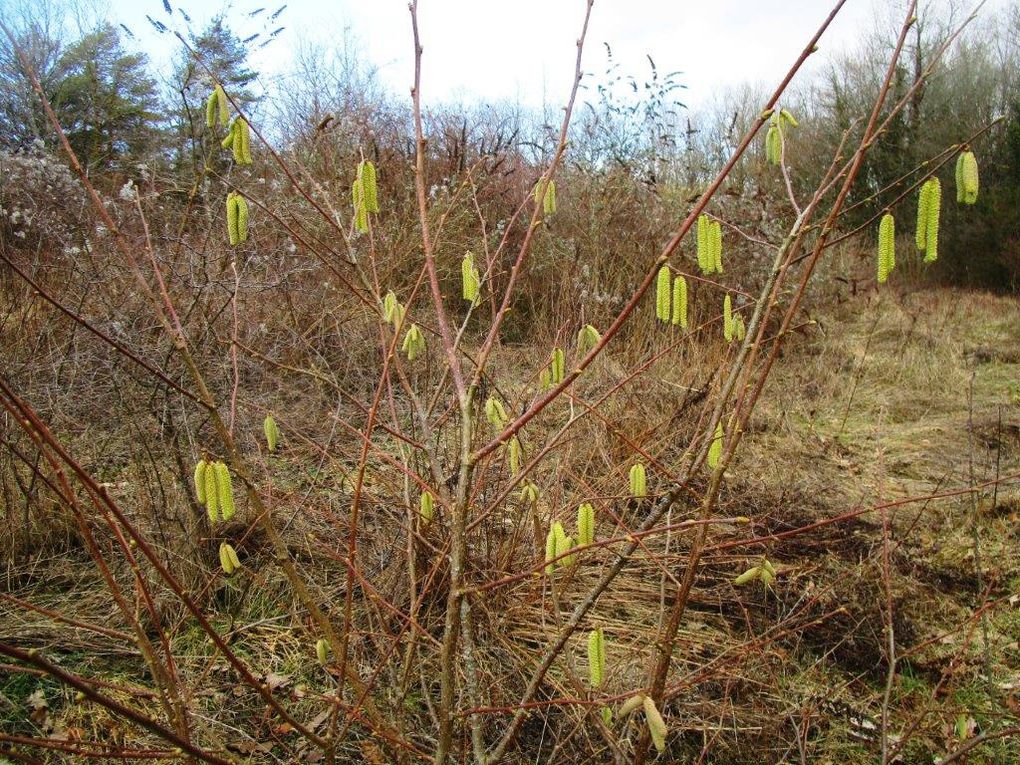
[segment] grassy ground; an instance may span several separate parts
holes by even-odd
[[[750,528],[713,530],[711,545],[679,638],[666,708],[671,730],[670,757],[686,763],[875,763],[882,746],[883,707],[888,708],[886,747],[905,741],[898,762],[927,764],[966,740],[1014,724],[1020,704],[1020,556],[1016,523],[1020,508],[1020,481],[966,491],[1020,471],[1020,302],[979,293],[940,291],[896,296],[890,290],[855,298],[816,318],[817,326],[787,347],[723,491],[721,513],[751,517]],[[303,717],[317,715],[334,678],[314,661],[302,617],[295,614],[257,536],[238,543],[247,565],[229,581],[218,581],[201,595],[233,647]],[[208,739],[230,741],[233,752],[255,762],[301,762],[306,752],[262,710],[251,692],[233,684],[226,663],[183,617],[171,640],[183,672],[204,679],[192,705]],[[556,597],[540,584],[524,584],[504,600],[477,603],[478,669],[490,703],[513,702],[522,680],[506,668],[527,667],[582,588],[565,581]],[[622,696],[641,686],[651,653],[660,604],[669,597],[660,563],[677,574],[685,561],[685,540],[678,534],[667,551],[656,541],[656,562],[636,560],[596,611],[610,644],[607,696]],[[109,640],[4,602],[0,604],[6,636],[44,649],[74,671],[108,681],[110,694],[127,704],[155,708],[138,655]],[[15,734],[139,742],[138,733],[46,678],[0,669],[0,730]],[[307,540],[329,536],[330,514],[339,514],[348,486],[339,472],[307,469],[308,457],[273,465],[275,494],[286,509],[293,552],[313,580],[340,602],[344,568]],[[98,624],[118,622],[85,553],[74,548],[35,557],[7,570],[7,592]],[[386,669],[379,685],[405,708],[409,724],[431,729],[429,702],[416,679]],[[529,761],[576,762],[584,735],[560,751],[547,721],[527,728],[521,742]],[[550,695],[570,695],[584,661],[584,635],[549,675]],[[1020,742],[993,740],[972,750],[970,763],[1020,762]],[[770,590],[757,583],[735,588],[732,579],[766,555],[779,575]],[[379,623],[353,638],[354,653],[371,657],[377,643],[384,647],[394,625]],[[387,588],[386,547],[382,542],[365,554],[377,555],[378,590],[395,602],[400,595]],[[556,725],[584,727],[584,707],[563,706]],[[343,756],[371,763],[379,752],[354,740]],[[889,674],[889,621],[898,662]],[[596,575],[593,566],[575,573],[582,583]],[[637,727],[624,721],[618,730],[633,739]],[[300,504],[314,488],[316,505]]]

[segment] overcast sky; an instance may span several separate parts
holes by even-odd
[[[596,0],[584,56],[584,70],[598,74],[605,71],[607,42],[624,72],[640,78],[649,73],[646,53],[654,59],[661,72],[679,71],[687,88],[681,99],[695,107],[706,102],[717,89],[746,82],[775,85],[830,10],[835,0]],[[532,105],[563,103],[570,86],[577,40],[583,18],[584,0],[420,0],[419,13],[423,48],[423,96],[426,101],[509,99]],[[302,37],[334,44],[350,34],[394,94],[407,94],[413,78],[412,36],[406,0],[168,0],[176,13],[168,17],[160,0],[106,0],[114,21],[125,23],[137,35],[137,42],[161,67],[170,61],[168,36],[154,35],[146,15],[184,31],[178,8],[190,16],[197,30],[222,11],[240,37],[286,27],[267,47],[252,54],[252,64],[265,78],[286,71],[296,41]],[[819,63],[825,54],[852,48],[861,35],[903,13],[904,0],[850,0],[822,41]],[[1000,8],[1018,0],[989,0],[988,9]],[[285,2],[287,6],[272,23],[267,18]],[[267,9],[254,17],[248,15],[259,8]]]

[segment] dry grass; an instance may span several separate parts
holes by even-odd
[[[817,330],[791,347],[723,491],[720,515],[749,515],[750,527],[717,526],[679,638],[666,705],[674,731],[673,756],[686,760],[710,750],[712,763],[797,762],[800,739],[810,762],[873,762],[884,671],[880,516],[872,511],[783,538],[768,537],[879,504],[968,486],[971,457],[977,484],[1020,470],[1016,382],[1020,377],[1020,303],[983,294],[942,291],[862,296],[820,317]],[[903,762],[919,762],[947,748],[946,728],[962,713],[989,722],[1007,710],[1020,679],[1017,657],[1020,617],[1009,599],[1020,579],[1015,485],[978,492],[983,592],[977,587],[969,494],[898,505],[892,516],[894,624],[901,661],[893,693],[892,730],[919,720]],[[619,497],[632,456],[628,440],[662,458],[691,435],[673,428],[675,409],[715,360],[715,352],[688,352],[684,364],[663,365],[606,403],[572,432],[568,458],[533,478],[543,484],[542,519],[569,523],[581,497],[603,497],[598,536],[618,534],[642,511]],[[236,542],[245,564],[240,574],[227,581],[204,574],[201,598],[232,645],[298,711],[313,715],[332,686],[330,674],[312,661],[313,647],[260,538],[237,525],[202,543],[208,556],[221,537]],[[552,639],[558,621],[610,557],[598,548],[574,572],[558,574],[555,600],[547,578],[530,577],[473,599],[484,706],[515,704],[537,652]],[[345,569],[334,553],[350,488],[349,464],[292,438],[282,456],[263,459],[270,496],[296,559],[340,617]],[[649,555],[639,555],[593,612],[589,624],[605,628],[611,668],[602,696],[611,708],[643,684],[663,599],[662,576],[683,570],[685,534],[676,533],[667,554],[662,535],[648,539]],[[250,691],[241,691],[205,637],[182,620],[171,638],[183,674],[205,678],[193,703],[203,735],[267,763],[302,755],[269,717],[253,727],[259,704]],[[404,509],[389,504],[404,488],[389,484],[384,464],[370,461],[361,564],[379,600],[359,594],[353,650],[362,672],[370,676],[390,649],[400,624],[378,602],[407,608],[406,583],[391,529],[405,522]],[[67,548],[9,564],[5,590],[83,621],[107,625],[119,623],[84,552]],[[111,641],[2,602],[6,637],[44,648],[80,673],[129,686],[147,685],[138,656]],[[3,683],[5,730],[24,733],[71,731],[90,739],[107,728],[138,744],[138,735],[45,680],[12,673]],[[522,736],[522,753],[568,763],[600,744],[587,716],[604,703],[596,698],[592,705],[557,703],[555,713],[536,715]],[[514,500],[505,507],[507,534],[478,539],[488,579],[515,575],[535,562],[532,542],[521,509]],[[402,677],[397,664],[386,664],[379,685],[405,709],[405,724],[428,730],[432,720],[419,684],[435,672],[423,650],[417,677]],[[578,400],[627,374],[669,340],[663,335],[630,343],[578,384]],[[550,675],[539,701],[583,697],[586,680],[584,633],[579,633]],[[773,589],[732,586],[731,579],[764,555],[774,562],[780,575]],[[442,573],[417,617],[434,637],[441,633]],[[28,697],[42,687],[49,706],[39,723],[24,718]],[[127,498],[141,477],[125,467],[114,486]],[[987,649],[973,610],[990,600]],[[534,432],[550,432],[569,414],[554,410]],[[1017,752],[1001,743],[986,755],[1008,762]],[[144,707],[153,701],[127,689],[113,694]],[[444,535],[442,516],[425,538],[434,546]],[[545,351],[508,348],[525,360]],[[343,756],[366,757],[355,740]],[[139,521],[154,525],[153,517],[138,507]],[[486,725],[498,733],[500,715],[492,715]],[[282,417],[284,432],[301,431]],[[993,676],[982,678],[986,655]],[[433,561],[426,545],[421,567]]]

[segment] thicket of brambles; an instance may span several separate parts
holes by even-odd
[[[621,75],[610,54],[604,74],[590,75],[589,3],[578,3],[579,59],[561,124],[510,106],[430,107],[416,73],[413,99],[387,94],[353,51],[302,50],[281,86],[262,89],[246,58],[278,28],[241,41],[225,16],[194,32],[179,9],[151,22],[167,36],[183,29],[174,72],[161,84],[118,26],[102,23],[71,40],[39,13],[5,14],[0,52],[0,479],[4,610],[12,621],[43,615],[62,629],[63,643],[41,645],[0,634],[6,672],[52,680],[79,727],[49,738],[27,723],[0,734],[0,755],[19,762],[132,756],[210,762],[364,762],[685,761],[752,762],[809,761],[809,729],[789,740],[786,698],[760,698],[739,666],[832,614],[807,597],[756,613],[765,628],[688,656],[692,600],[746,612],[740,592],[778,589],[773,533],[755,520],[753,498],[726,478],[789,339],[808,328],[806,302],[874,290],[908,291],[939,283],[1015,292],[1020,278],[1020,11],[982,17],[905,0],[888,27],[802,83],[794,75],[824,44],[829,14],[775,90],[726,93],[694,115],[683,107],[683,75],[651,69],[636,80]],[[930,748],[927,708],[892,721],[888,685],[873,748],[883,764],[936,755],[950,763],[1017,733],[1009,719]],[[899,669],[886,520],[873,607],[882,634],[873,640],[891,678]],[[705,728],[717,708],[696,703],[700,691],[727,700],[732,723]],[[407,20],[419,45],[416,1]],[[738,548],[723,566],[713,553]],[[729,588],[709,597],[705,581]]]

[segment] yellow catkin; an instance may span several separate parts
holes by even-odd
[[[241,117],[236,117],[231,126],[231,132],[233,136],[230,146],[235,164],[240,165],[245,164],[244,159],[244,144],[242,121]]]
[[[737,586],[741,586],[757,579],[760,578],[762,571],[761,567],[755,566],[745,571],[733,580],[733,584]]]
[[[567,555],[566,553],[575,547],[575,543],[573,538],[565,534],[561,524],[556,524],[557,529],[555,543],[555,555],[558,559],[558,565],[565,567],[573,566],[576,561],[576,554]]]
[[[523,505],[533,505],[538,502],[539,492],[538,487],[532,482],[527,482],[522,488],[519,496],[520,500]]]
[[[237,192],[229,192],[226,199],[226,210],[228,237],[229,242],[231,246],[237,246],[239,242],[239,232],[238,228],[239,218],[239,208],[236,202]]]
[[[723,440],[724,434],[721,422],[716,424],[716,426],[711,444],[710,445],[707,458],[707,464],[711,470],[717,470],[721,459],[723,446]]]
[[[711,225],[709,241],[711,246],[711,263],[713,271],[719,274],[723,274],[722,255],[722,236],[721,223],[718,221],[713,221]]]
[[[237,123],[238,137],[239,141],[235,141],[235,146],[239,145],[240,149],[239,153],[240,159],[237,164],[247,165],[251,165],[253,161],[252,159],[250,141],[250,127],[248,122],[242,117],[237,117]],[[239,155],[235,152],[235,161]]]
[[[427,525],[433,520],[435,511],[435,501],[433,495],[427,491],[421,492],[419,507],[419,516],[423,525]]]
[[[554,180],[550,180],[547,185],[543,201],[543,211],[545,216],[550,216],[556,213],[556,185]]]
[[[929,181],[930,187],[926,212],[927,218],[925,225],[925,233],[926,241],[924,262],[929,263],[934,262],[938,256],[938,240],[940,221],[941,199],[941,184],[937,178],[933,178]]]
[[[219,512],[220,518],[224,521],[228,521],[233,517],[235,510],[232,482],[229,470],[223,461],[215,462],[216,481],[218,496]]]
[[[957,157],[955,168],[955,184],[957,195],[957,204],[961,204],[964,202],[965,194],[963,175],[963,162],[964,152],[960,152]]]
[[[228,128],[226,134],[221,142],[221,147],[224,149],[230,149],[232,148],[237,137],[237,132],[235,128],[235,123],[231,123]]]
[[[671,273],[668,265],[663,265],[658,272],[656,290],[656,315],[658,320],[669,323],[671,316]]]
[[[642,707],[645,698],[643,694],[637,694],[627,699],[619,709],[618,716],[621,718],[625,717]]]
[[[215,91],[209,95],[206,104],[206,123],[208,128],[212,128],[215,127],[217,121],[218,105],[218,99]]]
[[[474,264],[473,253],[467,251],[462,261],[462,295],[464,300],[470,302],[473,306],[478,304],[479,300],[480,277],[477,269]]]
[[[711,222],[706,214],[701,214],[698,219],[697,224],[697,259],[699,267],[704,275],[711,274],[714,270],[714,261],[711,257],[709,238],[709,231]]]
[[[608,707],[601,707],[600,714],[603,724],[608,727],[612,724],[612,710]]]
[[[546,366],[541,369],[539,373],[539,382],[540,388],[544,390],[552,386],[550,366]]]
[[[766,136],[766,159],[769,163],[777,166],[781,163],[782,157],[781,135],[778,125],[773,124],[769,126]]]
[[[552,574],[556,565],[552,562],[556,557],[557,536],[555,532],[555,528],[551,528],[547,535],[546,541],[545,558],[546,565],[545,570],[545,574]]]
[[[229,122],[229,103],[226,94],[221,85],[217,84],[214,90],[218,109],[218,117],[220,124],[225,125]]]
[[[209,519],[211,523],[217,523],[220,519],[219,491],[217,483],[218,471],[216,470],[215,463],[209,463],[205,472],[205,502]]]
[[[219,550],[221,565],[226,574],[230,575],[241,566],[240,562],[235,549],[229,543],[221,543]]]
[[[886,213],[881,220],[879,228],[877,254],[877,280],[879,284],[885,283],[895,266],[895,225],[894,218],[890,213]]]
[[[929,179],[921,186],[918,197],[917,220],[915,232],[915,242],[918,250],[923,251],[926,249],[927,243],[926,227],[928,218],[928,211],[930,203],[931,181],[935,179]]]
[[[957,162],[957,201],[970,205],[976,204],[979,191],[979,170],[976,158],[972,151],[966,150],[959,155]]]
[[[565,376],[565,357],[563,349],[558,347],[553,350],[551,365],[551,375],[550,380],[553,385],[557,385],[563,381]]]
[[[724,298],[723,315],[723,326],[724,338],[727,342],[731,342],[734,336],[734,332],[732,310],[732,302],[730,294],[726,294]]]
[[[495,427],[497,431],[501,431],[508,422],[508,416],[504,407],[501,401],[493,396],[490,396],[485,403],[485,409],[486,417],[490,423]]]
[[[221,543],[219,550],[219,558],[221,567],[228,576],[233,573],[234,569],[232,561],[226,551],[228,545],[225,543]]]
[[[673,281],[672,310],[672,324],[678,325],[685,330],[688,326],[688,294],[686,278],[682,275],[678,275]]]
[[[247,202],[244,196],[240,194],[235,194],[234,200],[237,212],[237,239],[238,243],[242,243],[246,242],[248,234],[248,230],[249,210]]]
[[[664,720],[651,697],[645,696],[643,702],[643,707],[649,732],[654,745],[661,754],[665,749],[665,742],[668,730]]]
[[[590,631],[588,638],[588,658],[590,683],[592,688],[600,688],[605,680],[606,662],[605,640],[603,631],[600,627]]]
[[[791,127],[795,128],[799,126],[798,121],[794,117],[791,112],[784,108],[780,112],[780,120]]]
[[[373,163],[369,161],[363,161],[359,164],[357,174],[362,190],[366,211],[370,213],[379,213],[377,182],[377,174],[376,169]]]
[[[194,479],[197,499],[200,504],[205,505],[206,501],[206,471],[209,464],[203,459],[197,463],[195,470]]]
[[[401,304],[398,301],[394,292],[390,289],[384,298],[383,305],[383,311],[384,321],[394,325],[394,327],[398,326],[403,317],[403,312]]]
[[[408,361],[413,361],[419,356],[425,353],[426,349],[426,344],[424,336],[417,324],[412,323],[406,333],[402,345],[402,349],[406,354]]]
[[[742,342],[746,336],[746,327],[742,316],[736,315],[733,319],[733,329],[734,339],[739,342]]]
[[[520,471],[522,455],[522,447],[519,439],[516,435],[511,437],[508,447],[509,457],[509,464],[511,475],[515,474]]]
[[[631,495],[636,498],[640,499],[647,496],[647,483],[645,466],[641,463],[636,463],[630,468],[629,478]]]
[[[352,184],[351,190],[352,206],[354,210],[354,224],[356,231],[363,233],[367,233],[369,229],[367,210],[365,204],[363,187],[359,180],[356,178]]]
[[[325,665],[328,659],[330,647],[328,642],[325,639],[319,638],[316,643],[316,656],[320,664]]]
[[[601,340],[601,335],[595,327],[591,324],[587,324],[578,332],[577,343],[578,356],[584,356],[594,348]]]
[[[595,511],[593,505],[587,502],[582,504],[578,507],[577,518],[577,539],[579,545],[589,545],[593,543],[595,538]]]
[[[279,443],[280,433],[279,429],[274,419],[271,415],[267,415],[264,421],[264,432],[266,439],[269,452],[275,452]]]

